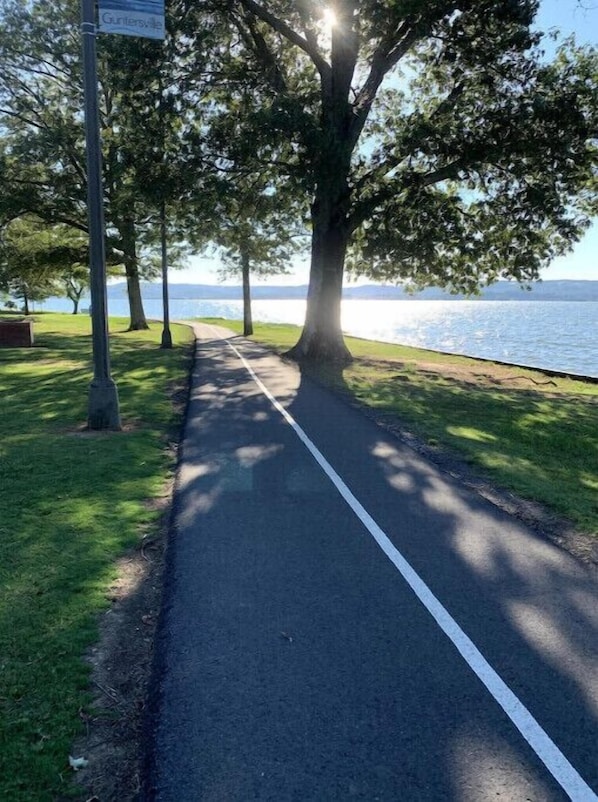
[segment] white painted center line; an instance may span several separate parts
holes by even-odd
[[[340,494],[397,569],[418,598],[453,644],[470,667],[504,711],[555,779],[574,802],[591,802],[598,797],[583,779],[524,705],[487,661],[472,641],[394,545],[350,490],[316,446],[288,412],[269,391],[237,348],[227,341],[228,345],[239,359],[261,391],[286,421],[334,485]]]

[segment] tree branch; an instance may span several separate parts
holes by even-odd
[[[318,48],[314,46],[314,42],[300,35],[285,22],[264,8],[253,0],[240,0],[241,5],[247,10],[267,24],[275,31],[299,48],[309,56],[323,79],[329,80],[331,71],[331,67],[323,57]]]
[[[460,157],[452,162],[429,173],[419,173],[415,172],[407,176],[402,176],[401,184],[397,187],[398,181],[389,181],[376,192],[362,202],[357,202],[352,213],[348,217],[349,231],[355,231],[363,221],[367,218],[383,203],[403,189],[408,186],[414,186],[427,187],[445,180],[456,179],[461,171],[468,167],[466,158]]]
[[[411,28],[408,21],[403,21],[396,32],[396,37],[386,37],[379,45],[373,55],[369,73],[362,87],[358,92],[353,106],[354,112],[350,133],[351,143],[355,145],[362,131],[379,88],[386,75],[410,49],[420,36],[415,28]],[[392,43],[398,36],[400,40],[393,47]]]
[[[245,39],[246,43],[250,49],[253,47],[258,58],[262,63],[275,91],[282,92],[286,92],[286,82],[285,77],[275,57],[269,47],[264,37],[259,30],[254,15],[247,13],[246,17],[243,21],[247,27],[247,31],[239,25],[239,32],[241,37]]]
[[[468,167],[467,160],[465,157],[459,157],[452,162],[434,171],[417,177],[417,181],[423,186],[429,186],[447,180],[458,178],[459,173]]]
[[[396,158],[389,158],[383,163],[375,167],[364,175],[355,183],[354,188],[356,192],[361,191],[366,184],[372,180],[379,181],[399,166],[405,159],[410,157],[410,153],[403,152],[396,155]],[[451,108],[458,97],[462,94],[463,88],[461,84],[456,84],[447,95],[429,115],[427,119],[430,121]],[[421,142],[410,142],[408,137],[406,146],[411,147],[411,154],[415,148],[412,147],[421,144]],[[405,145],[405,143],[400,143],[399,145]]]
[[[72,74],[67,67],[60,67],[57,63],[18,49],[11,49],[10,54],[13,58],[18,57],[24,60],[20,63],[15,60],[11,66],[20,71],[29,72],[35,74],[39,74],[59,80],[61,80],[52,71],[63,74],[64,78],[63,84],[66,85]],[[44,65],[48,66],[48,71],[44,71],[31,66],[32,63]],[[8,54],[4,50],[3,55],[6,60],[6,65],[8,68]]]
[[[6,115],[7,117],[11,117],[18,120],[25,125],[29,125],[38,129],[43,129],[47,127],[47,126],[43,124],[26,117],[22,114],[12,110],[3,108],[0,108],[0,115]]]

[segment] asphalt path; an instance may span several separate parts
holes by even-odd
[[[598,579],[595,573],[430,464],[373,422],[259,346],[214,327],[198,326],[194,378],[179,466],[154,685],[152,729],[144,799],[159,802],[225,802],[306,800],[535,800],[598,800]]]

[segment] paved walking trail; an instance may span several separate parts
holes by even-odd
[[[389,801],[596,800],[598,788],[598,579],[594,573],[446,475],[348,405],[303,377],[297,367],[222,329],[200,325],[192,393],[175,496],[175,509],[158,652],[153,740],[145,799],[160,802],[203,802],[379,800]]]

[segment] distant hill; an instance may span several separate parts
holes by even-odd
[[[482,290],[474,299],[486,301],[498,300],[525,301],[598,301],[598,281],[554,280],[535,283],[529,291],[524,290],[518,285],[512,282],[502,281]],[[430,288],[412,295],[399,286],[370,284],[353,287],[348,287],[343,290],[343,297],[350,299],[413,300],[463,300],[467,296],[453,295],[437,288]],[[172,299],[234,300],[242,300],[241,287],[236,285],[173,284],[169,284],[169,294]],[[307,285],[296,286],[257,286],[252,289],[252,298],[256,300],[279,299],[305,299],[307,292]],[[162,284],[144,282],[142,286],[142,296],[147,299],[162,299]],[[108,286],[108,296],[116,298],[123,297],[126,293],[125,282]]]
[[[169,298],[175,299],[214,300],[242,300],[242,290],[240,285],[229,285],[181,284],[169,283]],[[262,286],[252,288],[252,299],[305,299],[307,292],[307,285],[298,286]],[[143,282],[140,288],[144,299],[162,299],[162,282],[153,283]],[[126,282],[108,286],[108,297],[124,297],[126,293]]]
[[[500,281],[482,290],[478,296],[473,296],[473,300],[554,301],[598,301],[598,281],[554,280],[534,283],[529,291],[512,282]],[[375,285],[367,285],[356,288],[347,288],[344,292],[344,296],[350,298],[391,298],[403,300],[457,300],[472,299],[472,296],[453,295],[439,288],[430,288],[414,294],[407,293],[402,287],[391,287]]]

